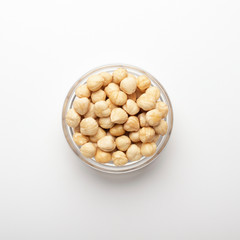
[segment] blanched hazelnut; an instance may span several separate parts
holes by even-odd
[[[74,109],[69,109],[67,113],[65,118],[67,125],[74,128],[75,127],[77,127],[80,122],[81,118],[78,114]]]
[[[130,138],[132,142],[139,142],[140,140],[140,138],[139,131],[135,131],[137,132],[133,132],[129,133],[129,138]]]
[[[112,110],[117,107],[117,106],[113,104],[110,100],[111,99],[107,99],[106,102],[107,102],[110,109]]]
[[[137,103],[130,99],[129,98],[124,106],[123,104],[123,108],[129,115],[133,115],[137,114],[140,110],[140,109],[137,104]]]
[[[106,97],[106,93],[101,89],[100,89],[97,91],[92,93],[91,95],[91,99],[93,103],[95,103],[99,101],[105,101]]]
[[[112,136],[120,136],[124,134],[125,132],[124,127],[123,129],[123,125],[120,125],[118,124],[114,126],[109,130],[111,131],[109,131]]]
[[[80,124],[79,124],[74,128],[73,129],[74,133],[80,133]]]
[[[137,82],[135,78],[131,77],[127,77],[123,79],[120,84],[120,89],[127,94],[131,94],[135,92],[137,87]]]
[[[163,118],[165,118],[167,116],[168,112],[168,107],[164,102],[160,101],[159,100],[156,104],[156,109],[157,109],[161,112],[163,113]]]
[[[94,104],[92,103],[90,103],[87,113],[85,114],[84,115],[85,118],[91,117],[95,119],[97,117],[94,110]]]
[[[98,142],[97,141],[105,136],[106,136],[106,132],[100,127],[99,127],[97,132],[94,136],[90,136],[90,141],[94,143]]]
[[[84,115],[88,110],[90,103],[89,99],[85,97],[81,98],[76,98],[73,103],[73,107],[77,113],[81,114],[79,115]]]
[[[160,136],[160,135],[155,134],[154,139],[153,137],[153,142],[155,142],[155,143],[159,140]],[[156,132],[156,131],[155,130],[155,132]]]
[[[112,123],[110,117],[106,117],[104,118],[99,118],[99,124],[102,128],[107,129],[109,129],[113,127],[114,125],[114,123]]]
[[[121,137],[117,137],[115,141],[116,141],[116,145],[119,150],[122,151],[126,151],[130,145],[131,143],[131,139],[130,141],[129,137],[125,136],[119,136]]]
[[[91,94],[90,90],[88,89],[87,84],[82,84],[84,85],[80,85],[75,91],[76,96],[80,98],[84,97],[89,98]]]
[[[99,117],[108,117],[110,115],[111,111],[106,101],[98,101],[100,102],[96,102],[94,106],[94,110],[96,115]]]
[[[109,98],[113,104],[120,106],[124,105],[125,104],[127,100],[127,96],[124,92],[120,91],[114,91],[110,93]]]
[[[94,119],[90,117],[89,118],[85,118],[81,121],[80,126],[80,130],[83,135],[92,136],[96,134],[98,130],[98,125],[95,119]]]
[[[97,144],[100,149],[106,152],[111,152],[115,149],[116,145],[112,137],[110,136],[104,136],[104,137],[98,140]]]
[[[135,143],[141,150],[142,143],[143,142],[139,142]]]
[[[140,127],[138,118],[135,116],[130,116],[127,121],[124,125],[124,129],[129,132],[133,132],[138,131]]]
[[[121,166],[126,164],[128,161],[127,156],[126,158],[126,154],[121,151],[117,151],[113,153],[112,156],[113,163],[117,166]]]
[[[168,125],[166,121],[162,119],[159,125],[155,127],[154,128],[154,129],[156,133],[161,135],[163,136],[167,133],[168,127]]]
[[[120,89],[118,85],[114,83],[110,83],[107,87],[106,86],[104,90],[105,92],[108,97],[109,97],[112,92],[115,91],[119,91]]]
[[[149,125],[151,126],[155,126],[159,125],[160,122],[163,117],[163,114],[156,109],[155,109],[148,111],[146,114],[146,119]]]
[[[156,102],[154,96],[152,96],[147,94],[143,94],[137,99],[137,103],[139,107],[146,111],[147,111],[151,110],[155,108]]]
[[[100,75],[91,75],[87,80],[87,85],[88,89],[92,91],[96,91],[100,89],[103,85],[104,81],[104,78]]]
[[[89,138],[86,136],[80,133],[74,133],[73,136],[73,141],[79,146],[81,146],[89,141]]]
[[[98,74],[104,78],[103,86],[105,87],[110,83],[112,82],[112,75],[110,73],[106,72],[100,72],[102,73]]]
[[[146,76],[142,75],[138,77],[137,80],[137,86],[142,92],[146,90],[146,89],[150,87],[151,83],[151,82]]]
[[[100,163],[106,163],[111,161],[111,153],[102,151],[101,149],[97,148],[96,154],[95,156],[95,160]]]
[[[136,92],[135,92],[131,94],[129,94],[128,93],[127,98],[133,100],[135,102],[136,102],[137,96],[136,97]]]
[[[106,136],[108,136],[112,137],[113,141],[117,140],[116,139],[116,137],[112,136],[110,132],[109,133],[108,131]]]
[[[139,120],[141,128],[142,127],[148,127],[149,125],[146,119],[146,113],[142,113],[138,115]]]
[[[93,143],[89,142],[87,143],[85,143],[80,149],[80,153],[81,151],[82,155],[88,158],[90,158],[94,157],[96,153],[96,149],[97,149],[95,145]]]
[[[154,86],[150,86],[146,91],[145,93],[150,95],[154,96],[155,100],[157,101],[158,100],[160,96],[160,92],[159,88],[158,88]]]
[[[110,119],[111,117],[111,122],[118,124],[122,124],[126,122],[128,118],[128,116],[126,112],[121,108],[114,108],[111,113]]]
[[[156,151],[156,145],[153,141],[152,143],[143,143],[141,147],[141,154],[145,156],[149,156],[153,155]]]
[[[128,149],[126,153],[126,155],[128,159],[128,160],[132,161],[136,161],[140,159],[141,159],[142,156],[140,148],[135,144],[132,144]]]
[[[155,132],[153,128],[149,127],[144,127],[140,129],[139,134],[139,135],[141,142],[145,143],[150,142],[152,142],[154,138],[155,134]]]
[[[113,82],[117,84],[119,84],[122,80],[128,76],[128,73],[126,69],[122,68],[120,68],[116,69],[113,73]]]

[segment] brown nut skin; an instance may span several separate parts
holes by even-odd
[[[90,102],[88,98],[84,97],[82,98],[76,98],[73,103],[73,107],[76,112],[81,115],[82,115],[86,114],[89,108]]]
[[[126,158],[126,154],[121,151],[117,151],[113,153],[112,156],[113,163],[117,166],[121,166],[126,164],[128,161],[127,156]]]
[[[135,78],[131,77],[126,77],[128,78],[123,79],[120,84],[120,89],[127,94],[133,94],[136,90],[137,86],[137,82]]]
[[[92,118],[96,119],[97,117],[94,110],[94,104],[92,103],[90,103],[88,110],[86,114],[84,114],[84,118],[92,117]]]
[[[140,159],[141,159],[142,156],[140,148],[135,144],[132,144],[127,150],[126,155],[128,159],[128,160],[132,161],[136,161]]]
[[[166,135],[168,129],[168,125],[166,121],[162,119],[159,125],[155,127],[154,128],[155,132],[158,134],[163,136]]]
[[[126,69],[122,68],[120,68],[116,69],[113,73],[113,82],[117,84],[119,84],[122,80],[128,76],[128,73]]]
[[[115,91],[119,91],[120,89],[120,88],[117,84],[113,83],[110,83],[107,87],[106,86],[104,90],[106,94],[108,97],[109,97],[112,92]]]
[[[85,118],[81,121],[80,126],[80,132],[84,135],[90,136],[94,136],[97,133],[98,129],[98,124],[95,119],[94,119],[90,117],[89,118]]]
[[[141,142],[145,143],[150,142],[152,142],[154,138],[155,134],[155,132],[153,128],[149,127],[144,127],[139,130],[139,135]]]
[[[156,105],[156,102],[154,96],[149,95],[145,93],[146,94],[142,94],[137,100],[137,103],[140,108],[146,111],[148,111],[154,109]]]
[[[135,103],[137,99],[137,97],[136,92],[135,92],[131,94],[129,94],[128,93],[127,98],[133,100]]]
[[[152,156],[156,151],[156,145],[153,141],[152,143],[142,143],[141,148],[141,154],[147,157],[150,156]]]
[[[121,137],[117,137],[115,141],[116,143],[117,148],[121,151],[126,151],[131,144],[131,139],[130,141],[129,137],[125,136],[119,136]]]
[[[158,88],[154,86],[151,86],[147,89],[146,89],[145,93],[150,95],[154,96],[155,100],[157,101],[160,97],[160,92],[159,88]]]
[[[99,101],[105,101],[106,97],[106,93],[101,89],[100,89],[97,91],[92,93],[91,96],[92,103],[95,103]]]
[[[100,72],[102,73],[98,74],[104,78],[103,86],[105,87],[110,84],[108,83],[111,83],[112,81],[112,75],[110,73],[106,72]]]
[[[80,149],[80,153],[81,151],[82,155],[88,158],[92,158],[94,157],[96,153],[96,149],[97,149],[95,145],[93,143],[89,142],[87,143],[85,143]]]
[[[97,143],[97,141],[104,137],[105,135],[106,137],[106,132],[100,127],[99,127],[97,132],[94,136],[90,136],[90,141],[94,143]]]
[[[133,132],[138,131],[140,127],[138,118],[135,116],[130,116],[127,121],[124,125],[124,130],[128,131],[129,132]]]
[[[121,108],[114,108],[111,113],[110,118],[111,118],[111,122],[118,124],[122,124],[126,122],[128,118],[128,116],[126,112]]]
[[[95,160],[100,163],[106,163],[111,161],[112,157],[111,158],[111,153],[105,152],[98,148],[97,149],[95,156]]]
[[[118,106],[121,106],[125,104],[127,100],[127,96],[124,92],[115,90],[116,91],[111,92],[111,94],[109,96],[110,101],[114,104]]]
[[[73,136],[73,140],[78,146],[82,146],[83,145],[89,141],[89,137],[86,136],[80,133],[74,133]]]
[[[126,132],[125,131],[123,127],[123,125],[118,125],[118,124],[114,126],[109,130],[109,131],[112,136],[116,136],[117,137],[122,135]]]
[[[157,109],[161,112],[163,113],[163,118],[165,118],[167,116],[168,112],[168,107],[164,102],[160,101],[159,100],[156,104],[156,109]]]
[[[105,117],[107,118],[99,118],[99,123],[100,127],[104,128],[105,129],[109,129],[113,127],[114,125],[114,123],[112,123],[110,117]]]
[[[140,141],[140,136],[139,131],[135,131],[137,132],[131,132],[129,133],[129,137],[131,140],[131,141],[135,143]]]
[[[102,117],[108,117],[110,115],[111,111],[106,101],[98,101],[100,102],[96,102],[94,106],[94,111],[97,116],[101,118]]]
[[[107,152],[112,152],[116,147],[116,143],[115,143],[113,138],[110,136],[106,136],[98,140],[97,145],[102,151]]]
[[[137,104],[137,103],[130,99],[129,98],[124,106],[123,104],[123,109],[130,115],[136,115],[140,110],[140,109]]]
[[[146,119],[146,113],[145,112],[138,115],[138,116],[141,128],[142,127],[149,127],[149,125]]]
[[[146,114],[146,119],[149,125],[154,127],[159,125],[161,120],[163,117],[163,113],[158,111],[157,109],[155,109],[148,111]]]
[[[73,127],[74,128],[78,126],[81,120],[81,118],[78,114],[74,109],[69,109],[65,117],[66,124],[70,127]]]
[[[87,85],[88,89],[92,91],[96,91],[100,89],[103,85],[104,81],[104,78],[102,76],[98,75],[91,75],[87,80]]]
[[[80,85],[75,91],[76,96],[80,98],[84,97],[89,98],[91,94],[90,90],[88,89],[87,84],[82,84],[84,85]]]
[[[142,75],[138,77],[137,80],[137,86],[142,92],[146,90],[146,89],[150,87],[151,83],[150,78],[149,80],[146,76]]]

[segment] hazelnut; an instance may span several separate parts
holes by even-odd
[[[113,82],[117,84],[119,84],[122,80],[128,76],[128,73],[126,69],[122,68],[120,68],[116,69],[113,73]]]
[[[74,133],[80,133],[80,124],[79,124],[73,129]]]
[[[113,163],[117,166],[121,166],[126,164],[128,161],[127,156],[126,158],[126,154],[121,151],[117,151],[113,153],[112,156]]]
[[[130,115],[134,115],[138,113],[140,109],[137,104],[137,103],[130,99],[129,98],[124,106],[123,104],[123,109]]]
[[[141,128],[142,127],[148,127],[149,125],[146,119],[146,113],[142,113],[138,115],[139,120]]]
[[[135,102],[136,102],[137,96],[136,97],[136,92],[135,92],[131,94],[129,94],[128,93],[127,98],[133,100]]]
[[[82,84],[84,85],[80,85],[75,91],[76,96],[80,98],[84,97],[89,98],[91,94],[91,93],[88,88],[86,84]]]
[[[111,117],[111,122],[119,124],[123,124],[124,123],[127,121],[128,117],[127,113],[121,108],[114,108],[111,113],[110,119]]]
[[[116,137],[112,136],[110,132],[107,132],[107,136],[113,137],[112,138],[115,142]]]
[[[104,136],[104,137],[98,140],[97,145],[100,149],[106,152],[111,152],[115,149],[116,145],[112,137],[110,136]]]
[[[120,136],[124,134],[125,132],[124,127],[123,129],[123,125],[118,125],[118,124],[114,126],[109,130],[111,131],[109,131],[112,136]]]
[[[96,147],[93,143],[89,142],[87,143],[85,143],[80,149],[80,153],[81,151],[82,155],[88,158],[91,158],[95,156],[96,152]]]
[[[137,87],[135,94],[136,92],[136,97],[137,99],[144,93],[142,92],[141,92]]]
[[[109,98],[113,104],[120,106],[124,105],[125,104],[127,100],[127,96],[124,92],[115,90],[116,91],[111,92],[111,95],[110,93]]]
[[[100,102],[96,102],[94,106],[94,110],[96,115],[99,117],[108,117],[110,115],[111,111],[106,101],[98,101]]]
[[[100,127],[99,127],[97,132],[94,136],[90,136],[90,141],[94,143],[98,142],[97,141],[105,136],[106,136],[106,132]]]
[[[106,163],[111,161],[111,153],[105,152],[98,148],[97,149],[95,156],[95,160],[100,163]]]
[[[97,91],[92,93],[91,95],[91,99],[93,103],[95,103],[99,101],[105,101],[106,97],[106,93],[101,89],[100,89]]]
[[[138,131],[140,127],[138,118],[135,116],[130,116],[127,121],[124,125],[124,129],[129,132],[133,132]]]
[[[159,140],[160,136],[160,135],[155,134],[154,139],[153,137],[153,142],[155,142],[155,143]],[[156,132],[156,131],[155,130],[155,132]]]
[[[163,117],[163,114],[156,109],[155,109],[148,111],[146,114],[146,119],[149,125],[151,126],[155,126],[159,125],[160,122]]]
[[[143,142],[139,142],[135,143],[141,150],[142,143]]]
[[[106,129],[109,129],[113,127],[114,125],[114,123],[112,123],[110,117],[106,117],[104,118],[100,118],[99,120],[99,124],[102,128]]]
[[[146,76],[142,75],[138,77],[137,80],[137,86],[142,92],[146,90],[146,89],[150,87],[151,83],[151,82]]]
[[[73,141],[79,146],[81,146],[89,141],[89,138],[86,136],[80,133],[74,133],[73,136]]]
[[[168,107],[164,102],[160,101],[159,100],[156,104],[156,109],[157,109],[161,112],[163,113],[163,118],[165,118],[167,116],[168,112]]]
[[[116,140],[116,144],[117,148],[121,151],[126,151],[130,145],[131,143],[131,139],[130,141],[129,137],[125,136],[119,136],[121,137],[117,137]]]
[[[103,86],[105,87],[110,83],[112,82],[112,75],[110,73],[106,72],[100,72],[102,73],[98,74],[104,78]]]
[[[142,156],[140,148],[135,144],[132,144],[128,149],[126,153],[126,155],[128,159],[128,160],[132,161],[136,161],[140,159],[141,159]]]
[[[84,115],[85,118],[91,117],[95,119],[97,117],[94,110],[94,104],[92,103],[90,103],[87,113],[85,114]]]
[[[140,140],[140,138],[139,131],[135,131],[137,132],[130,132],[129,134],[129,138],[130,138],[132,142],[139,142]]]
[[[90,117],[89,118],[85,118],[81,121],[80,126],[80,131],[83,135],[92,136],[96,134],[98,130],[98,125],[95,119],[94,119]]]
[[[100,89],[103,85],[104,81],[104,78],[102,76],[98,75],[91,75],[87,80],[87,85],[88,89],[92,91],[96,91]]]
[[[121,81],[120,85],[120,89],[127,94],[131,94],[135,92],[137,87],[137,82],[135,78],[131,77],[127,77]]]
[[[160,92],[159,88],[158,88],[154,86],[150,86],[145,92],[145,93],[151,95],[152,97],[153,95],[156,101],[158,100],[160,96]]]
[[[152,142],[154,138],[155,134],[155,132],[153,128],[149,127],[144,127],[140,129],[139,134],[139,135],[141,142],[145,143],[150,142]]]
[[[162,119],[160,122],[160,124],[158,126],[154,127],[155,132],[158,134],[162,135],[162,136],[166,135],[168,129],[168,125],[166,121]]]
[[[117,107],[117,106],[113,104],[110,100],[111,99],[107,99],[106,102],[107,102],[110,109],[111,110],[112,110]]]
[[[66,115],[65,119],[68,126],[73,127],[73,128],[78,126],[81,120],[81,118],[78,114],[74,109],[69,109]]]
[[[156,145],[153,141],[152,143],[143,143],[141,146],[141,154],[145,156],[149,156],[153,155],[156,151]]]
[[[147,111],[151,110],[155,108],[156,102],[154,96],[152,96],[147,94],[143,94],[137,99],[137,103],[139,107],[146,111]]]
[[[106,86],[104,90],[105,92],[108,97],[109,97],[112,92],[115,91],[119,91],[120,89],[118,85],[114,83],[110,83],[107,87]]]
[[[81,114],[79,115],[84,115],[88,110],[90,103],[89,99],[85,97],[81,98],[76,98],[73,103],[73,107],[77,113]]]

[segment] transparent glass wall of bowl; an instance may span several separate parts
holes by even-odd
[[[62,125],[65,137],[68,143],[72,149],[78,156],[78,157],[88,165],[99,171],[110,173],[124,173],[134,171],[142,168],[146,166],[150,163],[157,158],[161,151],[163,150],[167,143],[171,134],[173,123],[173,112],[171,103],[167,93],[163,87],[157,79],[147,72],[137,67],[123,64],[114,64],[112,65],[107,65],[96,68],[88,72],[81,77],[72,87],[69,91],[65,100],[62,113]],[[160,89],[161,95],[160,100],[164,102],[168,105],[169,111],[166,120],[168,124],[168,130],[166,136],[160,137],[156,144],[157,144],[157,148],[156,152],[153,156],[147,157],[143,157],[138,161],[129,162],[123,166],[115,166],[112,162],[104,164],[97,163],[94,158],[90,159],[83,156],[80,151],[80,147],[76,145],[72,138],[73,132],[71,128],[66,124],[65,120],[66,112],[70,109],[75,98],[75,91],[78,86],[86,83],[88,77],[93,74],[97,74],[101,72],[107,72],[112,73],[115,69],[121,67],[125,68],[128,72],[137,76],[142,75],[146,75],[151,81],[152,85],[157,87]]]

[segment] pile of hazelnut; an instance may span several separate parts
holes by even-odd
[[[75,92],[76,97],[73,103],[73,107],[66,113],[66,122],[69,127],[72,127],[74,132],[73,137],[74,142],[79,146],[81,146],[80,151],[85,157],[90,158],[95,157],[95,160],[100,163],[107,163],[111,161],[117,166],[123,165],[130,161],[137,161],[143,156],[152,156],[156,151],[156,143],[160,135],[166,135],[168,127],[167,123],[164,119],[168,113],[168,107],[164,102],[159,101],[160,95],[160,90],[156,87],[151,85],[149,78],[143,75],[137,77],[129,73],[123,68],[118,68],[112,74],[105,72],[91,76],[87,79],[87,83],[78,87]]]

